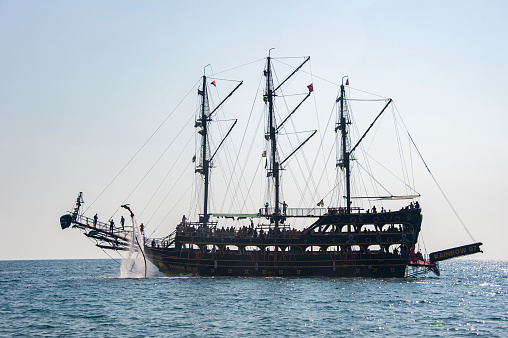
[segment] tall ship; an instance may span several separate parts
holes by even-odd
[[[97,216],[87,216],[83,210],[83,194],[79,193],[74,208],[60,218],[61,229],[78,228],[100,248],[119,252],[140,258],[146,272],[146,261],[151,262],[165,275],[268,277],[360,277],[375,278],[416,276],[431,271],[439,275],[439,261],[455,257],[481,252],[479,242],[428,254],[419,251],[418,241],[422,227],[422,211],[419,194],[393,195],[367,196],[355,195],[352,186],[353,163],[366,138],[392,103],[392,99],[386,99],[381,110],[365,131],[354,141],[351,136],[352,119],[350,105],[352,100],[346,95],[349,78],[343,76],[335,102],[335,123],[332,129],[336,143],[336,159],[334,164],[337,176],[336,184],[342,196],[335,196],[336,205],[325,204],[324,198],[304,207],[290,207],[282,197],[282,174],[291,159],[318,133],[314,130],[297,146],[283,156],[279,148],[279,137],[288,121],[314,92],[313,84],[308,85],[302,99],[282,117],[277,113],[275,102],[283,97],[282,90],[311,58],[307,57],[281,81],[276,81],[272,56],[267,56],[263,72],[264,86],[263,99],[265,128],[261,136],[266,144],[262,154],[266,171],[266,193],[264,199],[258,202],[259,208],[251,212],[227,213],[210,211],[210,181],[214,161],[226,138],[230,137],[236,121],[217,145],[210,144],[210,126],[219,110],[244,82],[240,83],[212,109],[209,99],[210,86],[216,83],[203,74],[198,87],[199,108],[193,123],[199,138],[198,148],[192,160],[195,165],[193,174],[200,177],[200,207],[195,219],[184,216],[171,226],[166,237],[152,237],[146,234],[146,226],[138,224],[134,205],[121,204],[130,219],[127,225],[123,216],[119,225],[112,220],[100,221]],[[400,204],[393,210],[386,210],[378,205],[362,206],[365,199],[372,201],[389,201]],[[223,226],[225,220],[238,222],[239,225]],[[293,225],[304,224],[298,228]]]

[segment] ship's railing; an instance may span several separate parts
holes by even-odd
[[[127,240],[127,234],[132,231],[132,225],[123,224],[123,225],[114,223],[112,226],[110,222],[104,222],[94,219],[96,218],[88,217],[83,215],[79,215],[73,214],[73,221],[77,227],[85,227],[91,230],[97,230],[106,235],[110,235],[113,237],[119,237],[123,239]]]
[[[173,232],[166,236],[161,238],[145,238],[145,245],[150,246],[154,248],[166,248],[171,246],[174,242],[175,236],[178,230],[174,230]]]
[[[313,236],[320,237],[331,235],[354,235],[356,239],[363,241],[366,237],[374,241],[375,236],[388,236],[391,234],[401,234],[405,236],[413,233],[411,229],[405,230],[401,228],[390,228],[380,231],[367,229],[363,231],[325,231],[321,231],[317,229],[310,230],[306,229],[302,230],[292,229],[288,227],[284,227],[274,228],[273,225],[264,227],[259,226],[255,228],[251,227],[221,229],[209,227],[196,228],[192,226],[185,226],[179,225],[174,233],[179,236],[195,238],[213,238],[236,239],[297,239],[310,231]],[[168,238],[169,241],[174,238]]]
[[[264,207],[259,209],[258,213],[259,217],[267,217],[267,218],[275,216],[292,217],[320,217],[328,215],[338,215],[346,213],[346,208],[340,207],[334,207],[324,208],[320,207],[310,208],[284,208]],[[410,205],[401,208],[400,211],[407,210],[419,209],[419,205],[414,207],[411,203]],[[357,207],[351,207],[351,213],[356,213],[360,214],[364,209]],[[366,211],[367,215],[370,212],[374,214],[379,213],[381,214],[385,212],[381,210],[377,211],[374,207],[372,211],[370,209]]]

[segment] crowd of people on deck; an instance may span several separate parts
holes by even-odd
[[[396,226],[393,224],[391,224],[383,230],[380,231],[382,232],[395,233],[406,233],[411,232],[411,229],[406,225],[400,225]],[[374,233],[378,232],[377,230],[373,230],[368,228],[364,228],[362,232],[363,233]]]
[[[412,202],[407,206],[400,208],[399,211],[411,210],[416,209],[420,209],[420,206],[417,200],[415,203]],[[372,209],[367,209],[366,212],[368,214],[372,213],[373,214],[377,214],[378,212],[376,206],[373,206]],[[385,207],[381,207],[380,213],[392,212],[391,211],[391,210],[386,211],[384,208]]]
[[[270,228],[266,230],[254,228],[252,221],[250,227],[244,226],[237,229],[233,227],[219,228],[215,225],[207,226],[200,224],[189,224],[182,222],[177,227],[177,235],[183,235],[201,237],[226,237],[249,238],[261,239],[266,238],[298,238],[302,233],[302,231],[285,227]]]
[[[201,224],[189,224],[181,222],[176,229],[177,235],[197,237],[228,237],[261,239],[268,238],[298,238],[303,234],[307,233],[308,229],[298,230],[294,228],[280,227],[271,227],[267,229],[262,229],[254,228],[252,222],[250,227],[244,226],[237,229],[232,226],[224,228],[225,227],[218,228],[216,225],[208,226]],[[392,224],[379,231],[366,228],[365,227],[361,233],[376,233],[380,232],[389,233],[411,233],[411,228],[406,225],[397,225]],[[350,232],[339,231],[338,228],[333,227],[327,232],[333,234],[344,233],[349,234]],[[324,234],[323,229],[321,226],[313,230],[313,234],[318,235]]]

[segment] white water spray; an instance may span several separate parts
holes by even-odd
[[[128,205],[122,205],[125,209],[129,210],[132,222],[132,229],[129,252],[128,252],[127,256],[123,258],[120,270],[120,278],[145,278],[147,273],[147,266],[145,254],[144,249],[144,237],[140,228],[133,214]]]

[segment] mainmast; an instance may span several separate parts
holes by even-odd
[[[272,174],[274,182],[274,188],[275,206],[274,204],[275,214],[280,209],[279,205],[280,201],[280,185],[279,164],[277,161],[277,153],[276,130],[276,125],[274,113],[274,107],[273,102],[274,96],[273,83],[271,69],[271,59],[270,55],[267,59],[267,65],[266,76],[267,80],[266,89],[266,97],[268,105],[269,136],[270,143],[271,149],[271,162]],[[274,216],[275,226],[277,227],[279,223],[279,218]]]
[[[340,167],[345,169],[346,200],[346,209],[347,213],[351,213],[351,204],[350,181],[350,152],[348,148],[348,143],[347,132],[348,134],[347,125],[351,123],[348,118],[346,102],[345,101],[345,89],[344,84],[341,84],[340,91],[340,95],[338,99],[340,106],[340,113],[339,117],[338,128],[341,132],[342,150],[341,148],[342,156],[342,161],[338,163]]]

